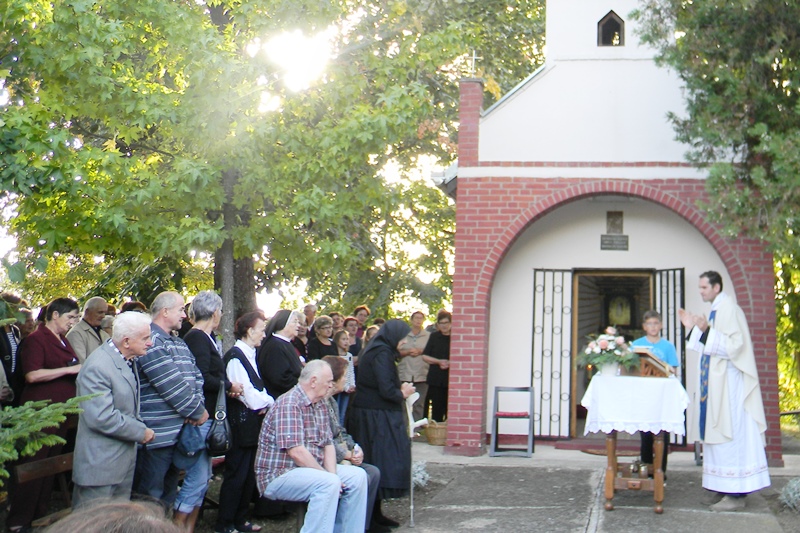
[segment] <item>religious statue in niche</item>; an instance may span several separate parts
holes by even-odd
[[[619,295],[620,296],[613,296],[609,301],[607,311],[608,319],[608,323],[615,326],[626,326],[631,324],[631,302],[628,297]]]

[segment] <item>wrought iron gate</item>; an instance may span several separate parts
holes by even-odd
[[[535,395],[534,412],[534,433],[539,436],[560,437],[569,438],[571,402],[571,368],[572,272],[568,270],[534,270],[532,361],[532,383]]]
[[[685,306],[685,272],[683,268],[659,270],[655,271],[655,283],[654,292],[655,308],[662,314],[663,336],[675,346],[680,364],[682,385],[686,386],[686,365],[685,332],[677,311]],[[686,445],[686,436],[680,436],[672,434],[672,444]]]
[[[570,438],[571,390],[571,352],[573,311],[572,307],[573,275],[571,270],[537,270],[534,273],[532,357],[532,383],[535,395],[534,412],[534,433],[538,436],[561,438]],[[675,346],[681,366],[681,378],[685,387],[685,336],[683,327],[678,316],[678,309],[685,306],[685,271],[680,269],[653,270],[653,305],[662,314],[664,336]],[[687,437],[673,436],[672,443],[685,445]]]

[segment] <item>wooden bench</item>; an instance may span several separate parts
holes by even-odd
[[[20,484],[55,475],[58,486],[63,494],[66,504],[66,508],[31,522],[33,527],[45,527],[71,513],[71,497],[66,476],[73,469],[73,453],[67,453],[56,456],[29,462],[18,465],[13,470],[16,483]]]

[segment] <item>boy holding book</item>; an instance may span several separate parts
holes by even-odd
[[[654,310],[649,310],[643,316],[643,329],[646,335],[631,342],[631,348],[642,347],[647,348],[653,355],[663,361],[672,368],[677,376],[679,363],[674,346],[668,341],[661,337],[662,322],[660,314]],[[640,450],[641,462],[648,464],[653,464],[653,446],[654,434],[649,432],[640,432],[641,444]],[[662,465],[662,469],[666,474],[669,437],[669,433],[663,432],[664,450]]]

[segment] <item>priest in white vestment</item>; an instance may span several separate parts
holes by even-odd
[[[765,447],[766,423],[758,374],[748,325],[743,312],[722,289],[722,278],[717,272],[709,271],[700,276],[699,289],[703,300],[712,304],[709,319],[680,309],[681,320],[690,332],[687,347],[701,353],[700,365],[701,393],[700,418],[700,431],[703,442],[703,487],[715,493],[711,511],[737,511],[745,508],[745,495],[769,486],[770,482]]]

